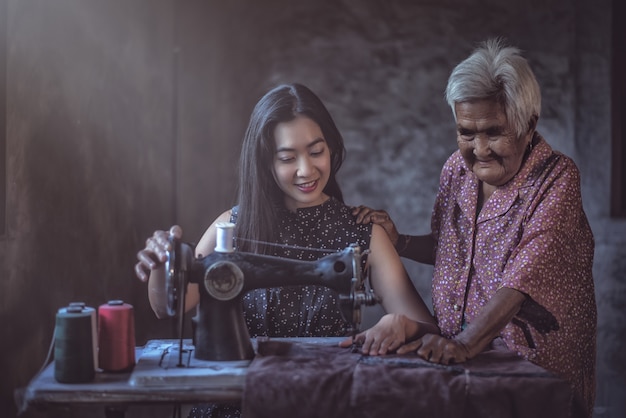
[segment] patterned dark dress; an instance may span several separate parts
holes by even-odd
[[[286,337],[341,336],[347,335],[349,324],[344,321],[339,310],[336,293],[328,288],[317,286],[291,286],[285,287],[253,290],[244,296],[243,305],[245,318],[251,336]],[[358,244],[363,251],[369,248],[372,228],[371,224],[363,225],[357,224],[348,207],[336,199],[331,198],[322,204],[314,207],[298,209],[295,213],[285,209],[280,213],[278,246],[272,248],[272,255],[298,260],[313,261],[333,252],[342,250],[352,244]],[[237,417],[241,415],[238,405],[216,405],[210,404],[197,406],[191,409],[189,417]]]

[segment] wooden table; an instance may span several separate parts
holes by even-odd
[[[248,361],[226,362],[206,362],[195,360],[191,354],[192,345],[190,340],[184,340],[184,348],[189,350],[183,356],[187,367],[178,367],[179,340],[151,340],[143,347],[138,347],[136,353],[137,363],[132,372],[116,373],[97,372],[93,381],[88,383],[66,384],[57,382],[54,376],[54,362],[50,363],[42,372],[31,380],[24,393],[24,407],[44,409],[52,415],[65,408],[76,406],[103,406],[108,417],[123,416],[126,408],[129,404],[143,403],[154,404],[232,403],[241,401]],[[274,338],[278,341],[297,341],[309,344],[337,345],[344,338]],[[256,340],[253,339],[253,345],[256,350]]]
[[[570,417],[572,409],[571,390],[566,382],[507,350],[493,350],[482,353],[466,363],[449,366],[433,365],[414,356],[397,356],[369,357],[338,348],[337,344],[343,338],[304,338],[275,339],[265,342],[252,341],[258,356],[251,362],[204,362],[194,359],[190,350],[184,349],[181,357],[177,340],[152,340],[137,351],[138,361],[133,371],[128,373],[97,373],[93,382],[82,384],[61,384],[54,379],[54,364],[48,365],[26,388],[24,401],[27,407],[45,408],[52,416],[58,407],[103,406],[108,417],[121,417],[130,404],[238,403],[251,407],[252,416],[283,411],[288,414],[296,409],[300,417],[317,417],[322,409],[327,417],[343,417],[355,414],[365,417],[376,417],[399,406],[394,416],[464,416],[481,417],[492,416],[494,409],[504,416],[529,418],[544,417]],[[277,398],[268,394],[287,394]],[[187,340],[184,348],[193,348]]]

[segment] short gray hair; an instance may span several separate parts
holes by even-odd
[[[517,47],[507,46],[501,38],[494,38],[482,42],[476,50],[467,58],[456,66],[449,77],[445,95],[446,101],[451,108],[456,121],[455,104],[480,99],[494,99],[501,103],[506,113],[508,123],[512,125],[518,138],[528,130],[528,124],[533,116],[539,117],[541,108],[541,92],[535,76],[526,59],[521,55],[521,51]]]

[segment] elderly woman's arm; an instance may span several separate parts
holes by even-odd
[[[406,258],[422,263],[431,265],[435,265],[435,253],[436,241],[432,235],[433,234],[421,235],[409,235],[399,234],[398,242],[395,247],[400,256]]]
[[[394,223],[388,213],[383,210],[377,210],[361,205],[352,209],[352,213],[356,218],[356,222],[364,224],[371,223],[379,225],[384,229],[399,255],[404,258],[408,258],[421,263],[434,265],[435,261],[435,250],[436,242],[431,234],[423,235],[410,235],[400,234],[397,230]]]
[[[401,354],[416,350],[419,356],[432,362],[446,364],[463,362],[484,350],[488,345],[512,319],[519,311],[526,297],[523,293],[511,288],[500,288],[483,308],[481,312],[472,323],[468,324],[466,328],[452,340],[436,335],[431,334],[403,346],[396,351]]]

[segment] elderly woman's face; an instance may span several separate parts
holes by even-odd
[[[489,100],[477,100],[469,102],[457,103],[455,109],[457,120],[457,140],[460,151],[469,169],[473,171],[479,180],[493,186],[500,186],[512,179],[519,170],[523,162],[525,152],[532,137],[531,130],[521,138],[517,138],[507,121],[506,115],[503,108],[497,101]]]

